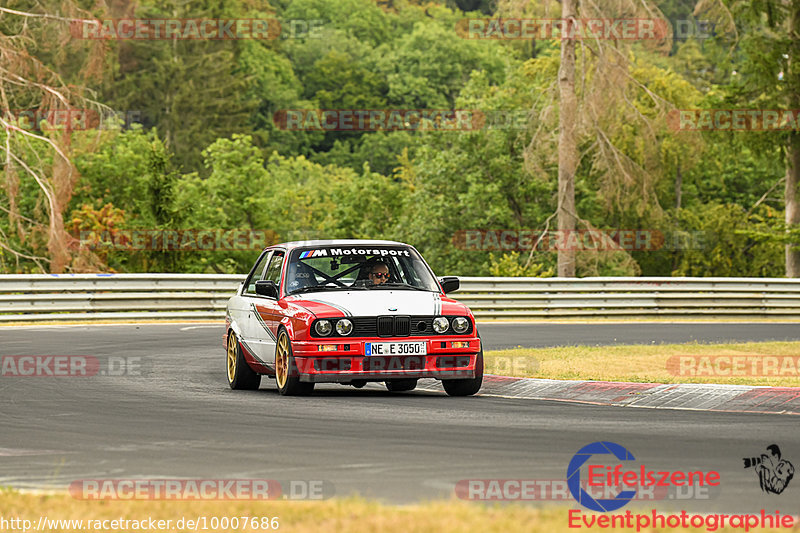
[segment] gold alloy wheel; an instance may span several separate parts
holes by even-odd
[[[229,383],[233,383],[236,375],[236,363],[237,355],[235,334],[231,331],[228,335],[227,358],[227,374]]]
[[[283,388],[288,380],[289,350],[288,334],[281,333],[278,340],[276,354],[275,365],[276,381],[279,388]]]

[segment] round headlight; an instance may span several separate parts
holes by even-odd
[[[331,322],[327,320],[321,320],[315,323],[315,329],[318,334],[322,336],[327,336],[331,334],[332,328]]]
[[[342,336],[346,336],[350,334],[353,330],[353,326],[352,322],[348,319],[339,319],[336,324],[336,330],[338,334]]]
[[[436,333],[443,333],[447,330],[449,326],[449,322],[447,318],[443,317],[438,317],[433,320],[433,328]]]
[[[453,321],[453,328],[455,332],[461,334],[467,331],[469,327],[469,322],[467,318],[463,317],[456,317]]]

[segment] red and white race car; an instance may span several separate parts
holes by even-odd
[[[274,378],[282,395],[311,394],[315,383],[334,382],[360,387],[371,381],[384,381],[389,391],[406,391],[416,388],[418,378],[435,378],[441,380],[447,394],[456,396],[473,395],[480,389],[483,377],[483,351],[474,318],[469,308],[444,295],[459,288],[457,277],[436,278],[428,265],[413,247],[398,242],[358,240],[292,242],[271,246],[263,251],[245,281],[227,304],[225,343],[227,351],[227,377],[232,389],[258,389],[263,374]]]

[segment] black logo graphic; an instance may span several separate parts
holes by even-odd
[[[781,452],[778,444],[773,444],[767,447],[768,454],[763,454],[759,457],[743,458],[744,468],[754,468],[755,472],[757,473],[762,491],[769,493],[778,494],[782,493],[788,485],[794,474],[794,467],[790,462],[781,458]]]

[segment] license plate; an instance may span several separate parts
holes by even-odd
[[[365,356],[384,356],[388,355],[392,356],[401,355],[427,355],[426,342],[379,342],[371,343],[367,342],[365,345]]]

